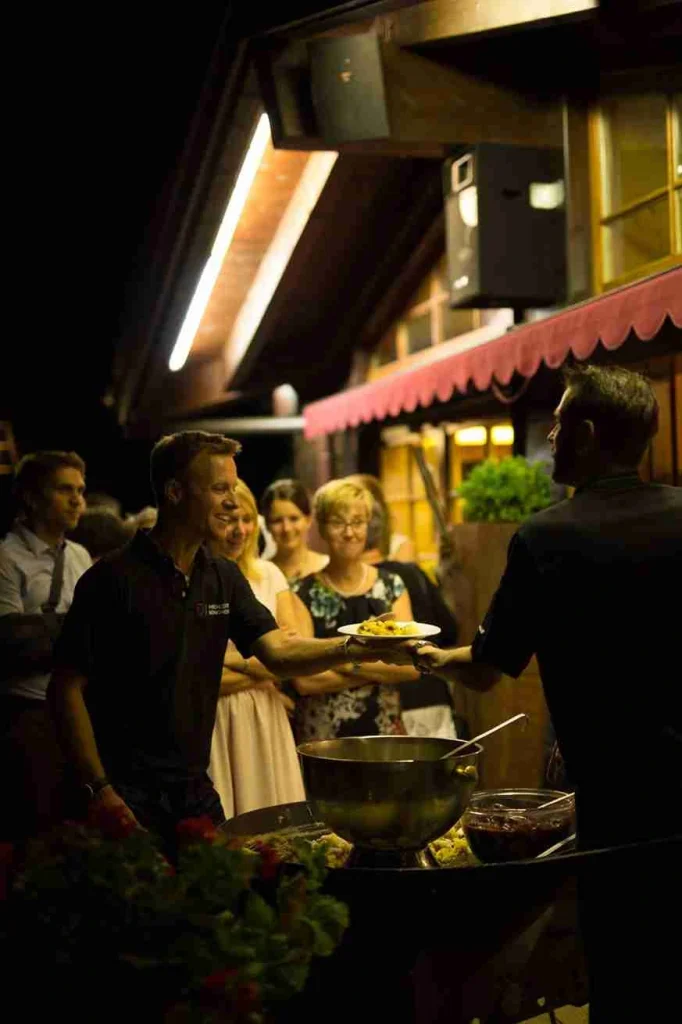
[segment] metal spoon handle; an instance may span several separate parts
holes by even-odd
[[[446,758],[453,755],[458,756],[468,747],[475,745],[477,742],[522,719],[528,720],[528,716],[524,713],[520,713],[488,730],[467,741],[453,750],[444,755],[442,759]]]
[[[536,859],[542,859],[550,856],[567,846],[576,839],[576,833],[575,832],[537,855]]]
[[[543,810],[556,805],[562,802],[573,798],[575,794],[571,792],[572,793],[566,793],[559,797],[553,799],[539,806],[536,810]]]

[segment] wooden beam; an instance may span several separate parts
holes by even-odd
[[[599,9],[599,0],[490,0],[430,0],[412,6],[394,14],[386,15],[377,19],[382,31],[395,43],[402,46],[413,46],[438,42],[463,36],[500,30],[522,25],[546,23],[588,14]]]
[[[391,42],[379,41],[390,132],[387,138],[343,141],[325,135],[324,126],[319,125],[312,101],[309,50],[298,41],[280,50],[261,49],[258,56],[258,67],[263,95],[270,118],[274,145],[278,148],[313,150],[332,149],[345,153],[441,157],[455,145],[488,142],[535,146],[562,146],[561,112],[558,102],[540,100],[400,47]],[[343,95],[339,93],[338,102],[344,102]]]
[[[392,139],[414,143],[439,142],[453,144],[470,144],[490,142],[535,146],[562,146],[561,113],[558,102],[543,102],[415,53],[403,49],[392,43],[381,44]]]

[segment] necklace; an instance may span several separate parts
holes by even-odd
[[[343,589],[333,582],[326,572],[322,572],[320,575],[330,588],[347,597],[356,596],[365,592],[370,574],[370,568],[364,563],[362,563],[362,576],[359,584],[349,590]]]
[[[286,570],[282,568],[284,574],[288,581],[297,581],[309,573],[304,571],[310,563],[310,553],[307,549],[298,559],[295,565],[292,567],[287,566]]]

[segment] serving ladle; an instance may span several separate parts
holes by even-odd
[[[535,859],[543,859],[551,856],[573,843],[577,838],[576,833],[573,833],[566,837],[549,848],[541,852]]]
[[[524,713],[520,713],[465,742],[454,749],[449,751],[440,758],[440,760],[446,759],[452,756],[459,756],[465,749],[478,743],[481,739],[485,738],[522,719],[528,721],[528,715]]]
[[[544,810],[548,808],[559,804],[574,797],[576,795],[572,792],[566,793],[543,804],[538,807],[537,810]]]

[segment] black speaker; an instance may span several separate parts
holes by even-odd
[[[551,306],[562,303],[566,294],[566,225],[563,150],[489,144],[474,146],[445,162],[444,173],[446,239],[451,306],[457,308],[513,307],[517,308]]]
[[[387,138],[390,134],[382,61],[378,40],[374,32],[335,38],[324,38],[308,42],[310,65],[312,98],[319,134],[323,141],[333,144],[352,141]]]

